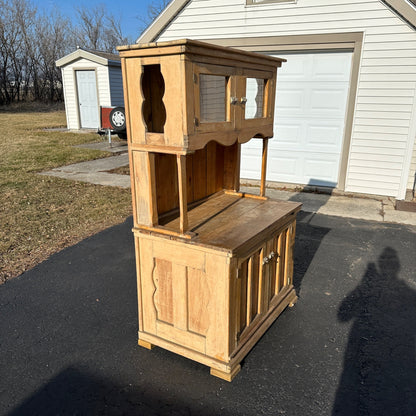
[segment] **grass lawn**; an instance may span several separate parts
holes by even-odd
[[[112,187],[108,187],[38,175],[38,172],[73,163],[109,156],[107,152],[76,148],[72,146],[78,144],[92,142],[100,140],[96,133],[84,134],[64,132],[50,132],[43,129],[67,125],[64,111],[34,112],[18,112],[0,111],[0,128],[3,134],[0,140],[0,192],[1,196],[0,213],[0,284],[34,266],[56,252],[108,227],[124,221],[131,213],[131,203],[130,190]]]

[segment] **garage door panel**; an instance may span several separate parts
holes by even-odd
[[[297,114],[301,115],[305,111],[306,105],[306,96],[304,90],[287,85],[279,90],[276,96],[276,109],[278,112],[278,114],[288,114],[292,115]]]
[[[269,158],[268,163],[267,173],[268,179],[276,181],[287,181],[291,182],[293,178],[299,176],[300,163],[301,161],[297,158],[292,156],[287,152],[281,152],[280,153],[272,152],[275,154],[271,154]],[[281,178],[283,179],[276,179]]]
[[[274,181],[332,186],[336,186],[338,179],[340,157],[344,132],[345,119],[349,90],[352,52],[325,53],[272,54],[289,60],[278,70],[275,113],[274,138],[269,142],[268,179]],[[257,164],[256,168],[245,166],[245,160],[251,163],[252,159],[245,159],[245,154],[254,152],[249,148],[243,146],[241,176],[250,178],[258,168],[256,178],[260,178],[259,156],[256,156]]]
[[[311,55],[313,71],[312,75],[314,80],[318,81],[321,80],[326,82],[331,81],[344,81],[349,82],[350,76],[350,71],[351,55],[347,53],[329,53],[325,54],[315,54]]]
[[[302,145],[302,142],[305,135],[304,133],[305,125],[302,120],[297,121],[297,125],[295,120],[286,120],[287,123],[289,121],[293,124],[287,124],[283,121],[277,126],[275,126],[275,136],[270,142],[271,147],[276,148],[284,149],[286,148],[291,149],[295,146],[297,147]]]
[[[335,175],[336,178],[338,167],[338,160],[335,156],[332,160],[327,160],[323,161],[321,154],[313,154],[304,159],[304,184],[309,184],[307,183],[318,185],[319,183],[323,185],[325,182],[326,186],[336,186],[336,181],[335,183],[333,179]]]
[[[342,88],[337,88],[331,89],[326,86],[325,87],[317,86],[311,90],[310,109],[311,115],[316,115],[330,117],[337,117],[343,119],[345,115],[346,106],[348,90],[345,86]]]
[[[338,153],[340,150],[340,142],[338,139],[342,131],[342,126],[336,125],[309,124],[307,128],[307,133],[308,143],[307,141],[308,150],[313,151],[317,151],[327,153]]]
[[[305,58],[306,55],[299,55],[293,54],[285,56],[287,60],[279,70],[278,73],[278,78],[286,82],[300,81],[304,81],[308,79],[308,75],[311,71],[311,67],[312,63],[311,60]],[[283,57],[282,54],[278,56]]]
[[[252,153],[242,152],[241,161],[241,165],[246,167],[244,170],[244,174],[242,174],[242,178],[259,180],[261,176],[261,164],[262,162],[261,153],[257,151],[259,149],[251,149]]]
[[[338,118],[343,119],[345,115],[348,92],[348,84],[340,83],[336,86],[332,86],[327,83],[317,82],[302,85],[299,89],[299,83],[285,83],[279,80],[276,101],[276,116],[286,116],[295,117],[299,116],[306,117],[315,117]],[[277,117],[274,124],[278,124]]]

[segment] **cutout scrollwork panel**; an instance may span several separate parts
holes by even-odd
[[[163,98],[165,91],[165,84],[160,65],[145,65],[143,68],[143,73],[141,79],[141,88],[143,96],[143,100],[142,113],[148,132],[159,133],[163,133],[166,120],[166,109],[163,102]]]
[[[154,259],[153,280],[155,290],[153,300],[157,315],[157,320],[172,324],[173,324],[173,297],[172,274],[172,262],[165,260],[156,258]]]
[[[262,118],[264,111],[264,101],[265,83],[265,79],[253,78],[246,78],[246,97],[244,98],[245,106],[245,119],[249,119]]]

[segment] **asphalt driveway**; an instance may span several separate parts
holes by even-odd
[[[301,213],[298,224],[295,254],[295,284],[300,299],[295,307],[283,313],[244,360],[241,371],[231,384],[209,375],[209,368],[159,348],[149,351],[137,346],[137,309],[134,256],[131,220],[109,229],[55,255],[32,270],[0,286],[0,415],[7,415],[256,415],[416,415],[416,227]]]

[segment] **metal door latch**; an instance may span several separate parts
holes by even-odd
[[[267,264],[273,260],[273,258],[277,256],[277,252],[276,254],[273,250],[268,256],[264,257],[263,261],[263,265]]]

